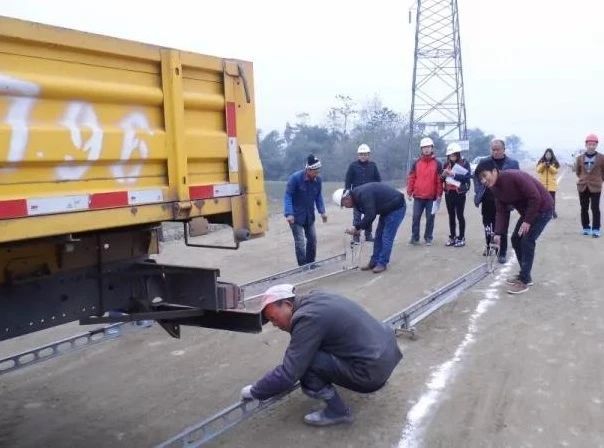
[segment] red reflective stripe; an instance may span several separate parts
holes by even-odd
[[[19,217],[28,216],[27,206],[27,202],[23,199],[18,200],[0,201],[0,219],[14,218]]]
[[[236,106],[234,102],[226,102],[226,117],[227,137],[236,137],[237,133],[236,122]]]
[[[191,186],[189,189],[189,193],[190,199],[209,199],[214,197],[214,185],[205,185],[203,186]]]
[[[98,193],[90,195],[89,207],[93,209],[100,208],[107,208],[124,206],[128,205],[128,191],[120,191],[118,192]]]

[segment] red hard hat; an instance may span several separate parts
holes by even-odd
[[[592,134],[587,135],[586,139],[585,137],[585,142],[594,142],[598,143],[598,136],[592,133]]]

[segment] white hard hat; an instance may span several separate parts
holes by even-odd
[[[332,196],[332,198],[335,204],[341,207],[342,205],[342,199],[350,195],[350,190],[349,190],[341,188],[336,190],[335,190]]]
[[[434,146],[433,140],[431,138],[427,137],[423,138],[422,138],[420,142],[420,148],[428,146]]]
[[[461,152],[462,151],[461,147],[458,143],[454,142],[448,144],[445,155],[448,156],[452,154]]]
[[[263,296],[261,311],[263,311],[269,304],[277,302],[284,299],[293,298],[295,295],[294,291],[295,289],[294,285],[288,284],[281,284],[270,287],[266,290]]]
[[[371,151],[370,147],[366,144],[360,144],[357,150],[358,155],[359,154],[367,154],[371,152]]]

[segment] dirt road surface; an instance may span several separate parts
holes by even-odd
[[[601,274],[604,269],[604,241],[579,235],[578,202],[571,173],[565,174],[558,197],[559,218],[549,224],[538,244],[534,273],[535,286],[524,296],[508,296],[501,281],[518,270],[514,259],[418,326],[418,340],[398,339],[405,357],[384,389],[369,396],[343,392],[357,419],[352,426],[318,429],[304,426],[302,416],[318,404],[297,392],[275,408],[244,423],[209,445],[216,447],[511,447],[604,447],[604,305]],[[150,447],[238,400],[239,390],[279,362],[289,337],[268,326],[261,335],[249,335],[184,327],[181,340],[172,339],[156,326],[0,377],[0,447]],[[381,320],[483,262],[483,243],[479,211],[467,202],[468,244],[466,248],[444,248],[447,233],[446,212],[441,209],[436,220],[435,246],[408,246],[410,231],[409,209],[398,236],[391,265],[385,273],[349,272],[313,285],[346,295],[360,303]],[[224,280],[245,282],[295,265],[291,234],[281,215],[272,217],[268,237],[248,242],[237,252],[185,249],[180,241],[166,244],[161,262],[220,267]],[[350,211],[330,207],[328,224],[317,223],[320,258],[342,252],[345,239],[341,231],[349,223]],[[0,343],[0,354],[9,354],[80,331],[80,327],[71,325]]]

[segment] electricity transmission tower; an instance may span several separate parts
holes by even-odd
[[[408,173],[413,156],[419,149],[415,143],[418,136],[437,132],[442,139],[463,141],[467,140],[466,114],[457,0],[417,0],[415,42],[410,121],[409,151],[407,165]]]

